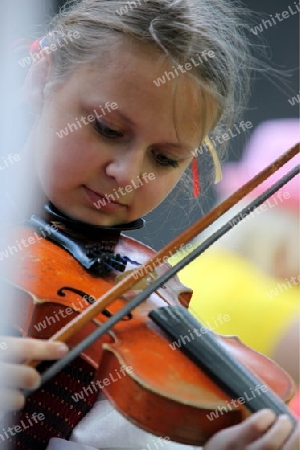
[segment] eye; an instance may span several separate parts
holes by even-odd
[[[176,168],[178,167],[178,161],[177,161],[166,156],[157,152],[153,152],[153,155],[155,160],[158,165],[167,167],[170,166]]]
[[[95,120],[94,127],[98,134],[99,134],[103,137],[107,138],[108,139],[117,139],[123,136],[123,134],[122,133],[118,131],[108,127],[102,123],[97,120]]]

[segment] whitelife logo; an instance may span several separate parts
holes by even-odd
[[[270,20],[262,20],[261,24],[254,27],[255,28],[250,28],[250,31],[257,36],[258,34],[263,32],[265,30],[288,18],[300,12],[300,4],[295,2],[294,3],[295,10],[292,6],[288,6],[288,10],[283,11],[280,13],[276,13],[274,18],[272,14],[270,16]]]
[[[93,110],[93,114],[91,114],[87,116],[81,116],[79,120],[76,116],[75,121],[75,122],[70,123],[69,122],[65,128],[60,130],[61,131],[56,131],[56,135],[61,139],[67,136],[71,133],[78,130],[80,128],[82,128],[82,124],[84,125],[88,125],[88,124],[93,122],[97,119],[99,119],[106,115],[106,112],[110,112],[112,110],[116,110],[118,107],[117,103],[113,102],[112,103],[108,102],[106,102],[104,106],[100,105],[99,104],[99,108],[103,114],[99,114],[96,109]],[[104,110],[106,109],[107,111]]]

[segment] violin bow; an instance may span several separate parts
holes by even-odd
[[[161,260],[174,254],[180,246],[184,245],[203,231],[238,202],[278,170],[300,152],[300,144],[297,144],[260,172],[229,197],[168,244],[147,262],[139,268],[134,270],[109,290],[86,310],[67,324],[52,337],[49,341],[56,341],[65,342],[104,309],[133,286],[140,280],[151,273],[161,264]],[[62,359],[53,364],[48,370],[41,375],[41,383],[43,384],[64,368],[69,363],[77,357],[81,352],[107,332],[118,322],[152,294],[156,290],[163,285],[179,271],[203,252],[224,234],[266,200],[291,179],[299,173],[300,165],[296,167],[270,188],[257,198],[187,256],[161,276],[153,281],[147,288],[133,299],[75,347]],[[23,391],[25,398],[37,389]],[[37,365],[38,361],[29,361],[28,365],[33,367]]]

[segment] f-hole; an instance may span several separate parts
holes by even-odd
[[[60,296],[65,297],[66,295],[64,291],[69,291],[74,293],[80,296],[90,304],[93,304],[96,300],[94,297],[83,291],[79,289],[71,287],[65,286],[59,289],[58,288],[57,294]],[[109,318],[113,316],[112,312],[108,309],[101,310],[101,314]],[[128,320],[132,319],[132,314],[130,313],[125,317],[121,320]]]

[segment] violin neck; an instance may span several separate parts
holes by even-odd
[[[190,336],[193,329],[193,339],[189,339],[180,348],[193,362],[221,387],[226,394],[235,399],[243,398],[243,403],[252,413],[262,409],[272,409],[278,416],[282,414],[288,415],[296,426],[297,421],[285,404],[269,387],[263,394],[253,395],[263,384],[262,380],[255,376],[238,361],[231,354],[216,338],[214,333],[207,329],[197,320],[183,306],[168,306],[153,310],[150,314],[150,318],[168,335],[175,341],[181,342],[182,336]],[[200,331],[196,334],[194,330]]]

